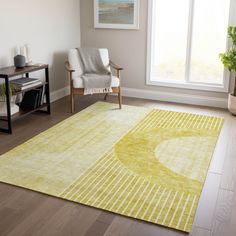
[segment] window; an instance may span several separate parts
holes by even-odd
[[[230,7],[235,0],[149,0],[149,40],[148,44],[147,83],[156,85],[181,87],[195,89],[201,89],[217,91],[227,91],[229,82],[229,74],[224,68],[219,58],[219,53],[226,51],[227,35],[227,27],[229,23]]]

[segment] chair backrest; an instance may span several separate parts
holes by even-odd
[[[75,71],[72,75],[72,78],[80,77],[83,73],[83,67],[78,50],[76,49],[70,49],[68,55],[68,59],[71,69],[73,69]],[[99,48],[99,50],[101,57],[103,63],[105,67],[107,67],[110,71],[109,62],[109,56],[108,49],[104,48]]]

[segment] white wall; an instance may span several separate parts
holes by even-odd
[[[125,69],[122,73],[122,87],[124,87],[123,91],[125,95],[161,100],[172,101],[194,104],[223,107],[227,107],[227,93],[221,93],[202,91],[183,89],[171,88],[156,86],[150,86],[146,85],[146,67],[147,45],[147,29],[148,7],[148,0],[140,0],[140,30],[124,30],[102,29],[94,29],[93,16],[93,0],[81,0],[81,45],[85,47],[106,47],[109,49],[112,60],[121,65]],[[232,90],[233,85],[231,85]]]
[[[65,75],[64,64],[67,54],[68,49],[80,46],[80,13],[79,0],[0,0],[0,67],[11,65],[13,64],[14,50],[15,46],[27,43],[31,45],[32,55],[33,62],[50,63],[51,92],[68,86],[68,82]]]

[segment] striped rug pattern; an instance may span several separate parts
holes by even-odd
[[[220,131],[223,124],[223,119],[214,117],[160,110],[153,110],[102,157],[61,192],[59,197],[123,215],[162,225],[183,231],[190,232],[197,206],[213,151]],[[165,165],[169,157],[172,161],[182,150],[181,159],[178,160],[179,167],[172,170]],[[164,161],[160,163],[155,155],[160,155],[172,149],[171,157],[165,155]],[[156,154],[154,149],[164,143],[166,147]],[[194,165],[200,165],[200,168],[192,169],[193,176],[189,177],[189,170]],[[195,156],[187,158],[188,148]],[[168,140],[174,140],[173,144]],[[199,141],[200,145],[195,142]],[[199,159],[195,160],[197,156]]]

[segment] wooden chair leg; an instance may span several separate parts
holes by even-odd
[[[106,101],[109,94],[107,94],[109,93],[105,94],[104,99]]]
[[[122,109],[122,100],[121,89],[119,89],[118,96],[119,105],[119,109]]]
[[[71,113],[74,113],[75,109],[74,99],[74,95],[72,92],[70,98],[71,96]]]

